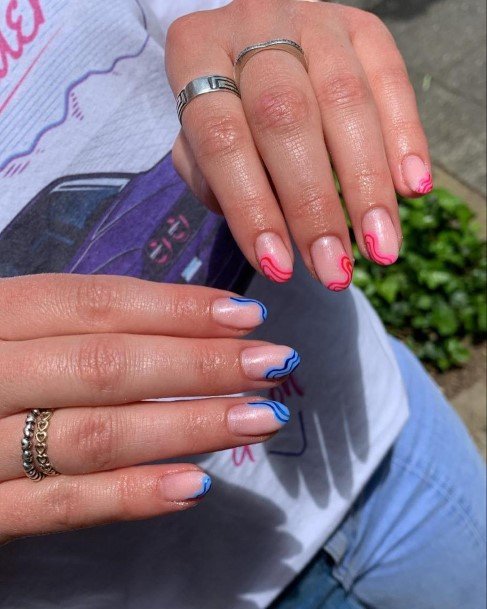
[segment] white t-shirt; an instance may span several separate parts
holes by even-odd
[[[122,523],[92,530],[19,541],[0,549],[0,608],[5,609],[89,608],[172,609],[263,609],[279,594],[330,536],[394,441],[408,417],[407,402],[399,371],[382,325],[362,294],[354,288],[340,294],[330,293],[310,278],[300,261],[291,283],[277,286],[256,275],[246,293],[267,303],[271,316],[256,336],[297,348],[303,363],[289,381],[270,395],[287,404],[294,415],[290,424],[269,443],[203,456],[197,460],[214,477],[214,487],[200,507],[185,513],[138,523]],[[137,0],[18,0],[14,2],[0,2],[0,276],[46,271],[128,274],[155,280],[204,283],[231,287],[233,279],[245,266],[220,221],[198,208],[173,170],[169,153],[178,130],[174,99],[164,73],[164,30],[178,14],[225,3],[214,1],[149,2],[154,12]],[[166,231],[168,214],[179,223],[179,241]]]

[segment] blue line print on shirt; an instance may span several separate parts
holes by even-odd
[[[80,85],[85,82],[92,76],[106,75],[111,73],[120,62],[127,59],[135,59],[143,54],[151,36],[147,34],[140,49],[133,54],[127,54],[119,57],[114,60],[109,68],[102,70],[92,70],[70,84],[66,90],[64,96],[64,110],[61,118],[51,123],[45,127],[37,134],[29,148],[23,152],[15,153],[7,158],[4,162],[0,164],[0,173],[4,171],[9,164],[13,161],[30,156],[34,151],[43,137],[49,132],[65,123],[69,115],[70,103],[70,97],[73,91]],[[144,29],[147,31],[147,21],[145,13],[139,1],[135,0],[141,11],[143,18]]]

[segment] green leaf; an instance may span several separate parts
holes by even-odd
[[[461,341],[456,338],[451,338],[446,341],[445,345],[447,353],[450,355],[452,363],[456,365],[463,365],[469,360],[471,355],[470,351]]]
[[[402,279],[401,275],[395,274],[389,275],[382,281],[377,285],[377,291],[390,305],[394,302],[399,291],[401,287]]]
[[[441,336],[451,336],[459,329],[459,322],[454,310],[449,305],[444,302],[439,302],[433,309],[431,317],[431,323],[434,328],[436,328]]]
[[[432,193],[417,199],[398,198],[404,241],[400,259],[393,267],[380,267],[360,257],[355,245],[354,250],[359,261],[356,268],[354,282],[362,288],[391,332],[405,340],[419,357],[442,370],[465,364],[468,358],[467,344],[471,341],[485,339],[487,331],[486,277],[487,269],[487,243],[479,238],[473,212],[462,200],[443,189],[435,189]]]
[[[433,290],[452,281],[453,278],[450,272],[439,270],[420,269],[419,274],[419,278],[420,282],[424,283],[429,289]]]

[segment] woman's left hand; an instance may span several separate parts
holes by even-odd
[[[417,111],[415,96],[402,59],[388,30],[378,18],[368,13],[341,5],[290,0],[235,0],[224,8],[191,14],[174,22],[167,35],[166,68],[175,95],[193,78],[211,75],[234,76],[233,64],[240,51],[250,45],[278,38],[294,39],[305,51],[309,71],[291,54],[270,48],[252,57],[243,70],[240,82],[241,99],[224,91],[196,97],[183,112],[183,130],[173,150],[175,166],[199,198],[214,209],[222,209],[237,242],[252,265],[274,281],[285,281],[292,276],[293,258],[290,231],[310,271],[332,290],[345,289],[352,279],[353,257],[345,215],[335,186],[332,167],[336,170],[360,252],[379,264],[391,264],[397,259],[402,239],[395,191],[410,197],[431,190],[430,164],[427,143]]]

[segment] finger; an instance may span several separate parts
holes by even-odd
[[[49,459],[56,470],[64,474],[75,475],[115,469],[159,460],[217,451],[238,446],[263,442],[288,422],[290,415],[288,410],[283,404],[257,397],[236,397],[156,403],[144,403],[118,407],[81,408],[56,410],[49,426],[48,443]],[[4,481],[24,476],[19,449],[19,439],[25,420],[25,413],[0,420],[0,436],[2,440],[2,459],[0,463],[0,480]]]
[[[414,91],[408,76],[406,67],[392,36],[380,19],[369,13],[354,10],[352,21],[352,41],[369,81],[379,112],[387,155],[396,190],[404,196],[424,195],[432,190],[431,164],[427,141],[419,115]]]
[[[37,484],[26,478],[0,483],[0,543],[17,537],[65,531],[125,520],[138,520],[184,510],[196,505],[212,485],[210,477],[195,466],[189,465],[164,465],[137,467],[74,477],[64,476],[46,478]]]
[[[284,219],[254,142],[239,98],[227,92],[216,92],[198,96],[188,105],[183,114],[183,130],[198,165],[210,188],[215,195],[224,213],[230,228],[242,252],[254,267],[270,278],[279,282],[286,281],[292,276],[292,248]],[[220,47],[220,42],[206,35],[214,26],[209,16],[208,28],[204,27],[202,15],[198,34],[184,26],[185,20],[178,20],[172,25],[168,35],[168,51],[166,55],[166,67],[172,89],[176,94],[192,80],[203,75],[217,74],[233,78],[233,65],[228,53]],[[193,52],[196,44],[199,52]],[[182,64],[181,57],[188,59]]]
[[[267,312],[263,304],[250,299],[242,299],[233,293],[197,286],[162,284],[126,277],[67,275],[39,275],[0,279],[0,340],[24,340],[52,336],[105,332],[115,332],[203,337],[212,336],[231,336],[253,328],[265,320]]]
[[[0,344],[0,367],[2,374],[0,385],[0,416],[39,407],[57,408],[62,407],[110,405],[134,402],[146,399],[165,397],[225,395],[269,387],[292,372],[299,363],[299,356],[292,348],[260,342],[229,339],[193,339],[113,334],[62,337]]]
[[[379,264],[391,264],[398,258],[401,231],[394,186],[389,169],[376,106],[365,75],[349,39],[344,34],[327,31],[325,37],[322,30],[309,39],[310,57],[309,73],[320,107],[326,142],[336,169],[357,242],[363,254]]]
[[[308,75],[296,58],[279,50],[269,50],[254,56],[246,65],[241,78],[242,101],[259,151],[269,172],[285,214],[286,219],[305,262],[310,270],[314,270],[323,283],[331,289],[342,289],[348,286],[352,278],[352,250],[347,225],[337,192],[323,136],[320,112]],[[348,267],[345,272],[344,261]]]
[[[187,184],[193,193],[200,202],[207,206],[210,211],[219,214],[223,213],[219,204],[198,166],[195,158],[187,140],[181,131],[176,140],[172,151],[173,163],[180,176]]]

